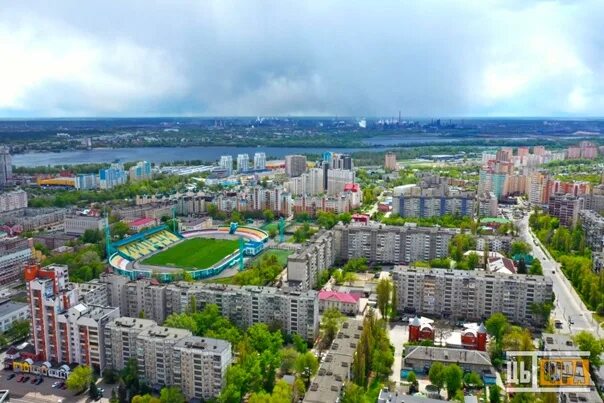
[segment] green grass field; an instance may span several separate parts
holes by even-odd
[[[164,251],[158,253],[142,261],[142,264],[175,267],[186,269],[191,269],[196,268],[201,269],[210,267],[218,262],[226,256],[238,249],[238,241],[234,240],[215,239],[205,238],[193,238],[184,241]]]

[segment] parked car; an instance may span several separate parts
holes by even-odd
[[[23,375],[20,375],[18,379],[17,378],[17,382],[22,382],[22,381],[24,377]]]
[[[22,381],[24,383],[28,382],[30,378],[30,376],[25,376]]]
[[[56,388],[59,387],[59,386],[61,382],[60,381],[56,381],[52,384],[52,388]]]
[[[11,373],[7,378],[7,380],[9,380],[13,379],[16,375],[15,373]]]
[[[41,384],[44,380],[41,376],[37,381],[36,384],[37,385]]]
[[[38,378],[34,377],[33,376],[30,382],[31,384],[35,384],[37,382]]]

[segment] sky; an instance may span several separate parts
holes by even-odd
[[[601,33],[604,4],[603,0],[466,0],[376,1],[334,0],[292,1],[219,0],[181,1],[121,0],[103,1],[91,0],[21,1],[0,0],[0,117],[187,116],[387,116],[434,117],[504,116],[577,117],[604,116],[604,37]]]

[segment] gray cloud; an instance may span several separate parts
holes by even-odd
[[[56,2],[9,2],[0,10],[0,58],[0,116],[241,115],[347,115],[360,116],[395,115],[400,109],[405,116],[490,116],[600,115],[604,102],[602,49],[604,45],[598,28],[604,9],[600,1],[515,1],[491,0],[398,2],[353,2],[342,0],[317,2],[241,1],[159,1],[81,2],[68,0]]]

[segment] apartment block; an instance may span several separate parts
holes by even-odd
[[[489,273],[481,271],[471,271],[436,269],[421,269],[399,266],[393,272],[393,280],[397,295],[397,311],[414,313],[432,317],[442,317],[473,321],[483,321],[495,312],[503,312],[512,322],[524,324],[542,324],[543,319],[531,311],[532,304],[552,301],[553,296],[551,279],[541,276]]]
[[[378,224],[368,225],[361,225],[353,223],[346,225],[338,224],[333,228],[335,240],[336,259],[345,261],[354,258],[363,257],[373,263],[400,264],[406,264],[418,261],[427,261],[437,258],[442,258],[448,256],[448,246],[451,239],[460,230],[435,227],[420,227],[408,223],[403,226],[390,226]]]
[[[498,252],[503,254],[507,254],[510,251],[511,245],[514,242],[515,238],[511,236],[488,235],[479,236],[476,240],[476,249],[480,251],[485,251],[485,245],[488,245],[489,252]]]
[[[156,389],[166,385],[172,385],[181,389],[188,401],[195,399],[208,400],[219,395],[226,380],[226,371],[232,360],[232,351],[230,342],[222,340],[192,336],[189,330],[158,326],[153,320],[124,317],[120,317],[107,324],[104,329],[105,351],[105,358],[108,366],[117,370],[122,370],[130,359],[136,359],[140,378]]]
[[[183,312],[187,310],[191,302],[195,301],[197,310],[201,310],[208,304],[216,304],[220,309],[222,315],[227,317],[239,327],[246,328],[257,323],[263,323],[276,325],[288,334],[296,333],[310,341],[314,340],[318,333],[319,327],[319,308],[318,293],[314,291],[303,291],[287,288],[245,286],[241,287],[223,285],[198,283],[193,285],[186,283],[181,282],[168,285],[166,289],[166,315]]]
[[[579,219],[585,235],[585,240],[587,245],[592,251],[601,252],[604,250],[604,217],[592,210],[581,210],[579,213]]]
[[[19,209],[26,208],[28,204],[28,200],[27,193],[20,189],[13,191],[5,192],[0,194],[0,212],[5,212]]]
[[[0,239],[0,284],[5,284],[20,279],[22,274],[22,268],[23,264],[30,260],[32,256],[32,249],[27,239],[16,237],[9,237]]]
[[[226,341],[215,339],[191,336],[180,340],[173,347],[173,376],[174,384],[178,385],[188,399],[209,400],[219,395],[225,384],[227,369],[232,360],[231,344]]]
[[[584,205],[584,198],[573,196],[569,194],[556,194],[549,197],[548,211],[550,215],[558,218],[561,225],[568,227],[573,227],[578,223],[579,211],[583,209]]]
[[[105,366],[105,362],[103,350],[103,328],[112,319],[120,316],[118,308],[102,307],[78,302],[79,296],[78,289],[74,284],[69,282],[67,265],[52,265],[42,268],[38,265],[28,265],[25,269],[25,276],[29,305],[31,313],[31,330],[36,358],[42,361],[55,361],[61,363],[79,363],[89,365],[101,372]]]
[[[317,283],[321,273],[333,265],[335,261],[334,240],[334,235],[332,231],[321,231],[308,240],[301,250],[289,256],[287,267],[288,282],[290,286],[306,290],[314,288]]]
[[[286,155],[285,158],[285,171],[288,177],[297,177],[301,175],[306,172],[307,166],[307,160],[305,156],[299,155]]]
[[[403,217],[426,217],[441,216],[446,214],[468,216],[474,216],[476,192],[469,192],[451,189],[446,186],[444,188],[438,187],[424,187],[413,185],[404,187],[400,190],[399,195],[395,194],[393,198],[393,208],[392,212]]]
[[[71,235],[75,235],[80,236],[84,234],[86,230],[102,231],[105,225],[106,219],[103,217],[97,216],[93,216],[82,214],[73,214],[65,217],[64,224],[64,230],[65,234]]]

